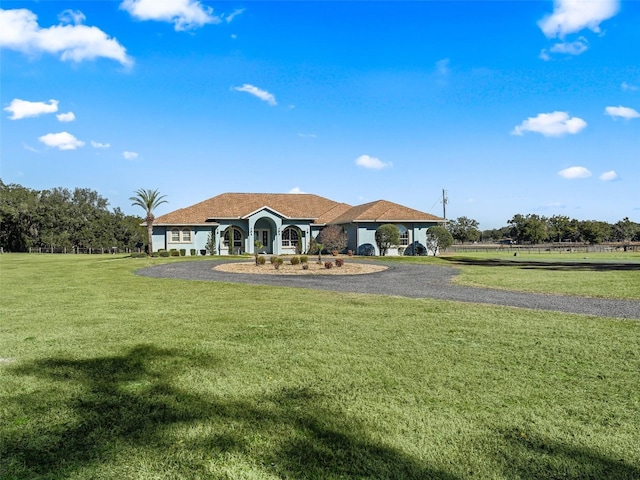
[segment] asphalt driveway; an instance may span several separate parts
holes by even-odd
[[[135,272],[139,275],[156,278],[171,278],[188,280],[211,281],[304,288],[333,291],[397,296],[413,298],[429,298],[553,311],[619,318],[640,319],[640,301],[604,299],[547,294],[524,293],[494,289],[459,286],[450,282],[458,272],[457,268],[429,265],[405,264],[377,262],[385,265],[389,268],[385,271],[363,275],[296,276],[286,275],[258,275],[221,272],[213,270],[214,266],[225,261],[184,262],[169,263],[141,269]]]

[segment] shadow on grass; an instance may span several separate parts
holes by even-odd
[[[150,346],[139,346],[120,356],[86,359],[53,358],[6,369],[7,375],[32,376],[46,381],[46,391],[25,395],[17,394],[8,400],[6,411],[20,411],[20,418],[13,418],[0,428],[0,478],[65,478],[76,475],[98,478],[145,466],[150,477],[212,478],[212,464],[223,465],[228,454],[242,465],[257,466],[263,473],[288,478],[428,478],[455,479],[449,472],[432,469],[400,451],[373,440],[358,422],[332,410],[327,397],[308,388],[284,389],[274,394],[257,395],[248,399],[195,393],[198,389],[186,390],[174,386],[177,376],[196,367],[205,369],[208,375],[223,375],[223,367],[220,361],[210,357],[196,357]]]
[[[496,259],[487,259],[467,257],[439,257],[443,260],[460,265],[486,266],[489,267],[515,267],[523,269],[533,269],[565,271],[640,271],[640,263],[606,262],[572,261],[542,261],[518,260]]]
[[[630,465],[621,459],[615,460],[607,457],[591,449],[568,445],[534,435],[527,435],[516,429],[501,432],[510,452],[502,457],[506,465],[505,477],[509,478],[538,479],[542,480],[559,479],[573,480],[592,479],[604,479],[635,480],[640,479],[640,468]]]

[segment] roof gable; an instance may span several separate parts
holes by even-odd
[[[354,207],[353,207],[331,220],[329,223],[336,224],[368,222],[441,222],[445,219],[398,204],[384,200],[379,200]]]

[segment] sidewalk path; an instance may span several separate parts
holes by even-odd
[[[441,266],[376,262],[389,266],[385,271],[363,275],[293,276],[237,274],[215,271],[212,267],[224,261],[201,261],[170,263],[144,268],[135,272],[139,275],[158,278],[169,278],[239,283],[315,289],[322,290],[399,296],[413,298],[429,298],[498,305],[618,318],[640,319],[640,300],[620,300],[560,295],[527,293],[495,289],[460,286],[451,283],[452,278],[458,273],[458,269]]]

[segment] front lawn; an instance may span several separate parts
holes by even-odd
[[[132,274],[137,268],[177,259],[133,259],[114,256],[57,256],[7,254],[0,256],[0,479],[98,478],[102,479],[295,478],[496,478],[640,478],[638,443],[640,436],[640,322],[501,307],[249,285],[145,278]]]

